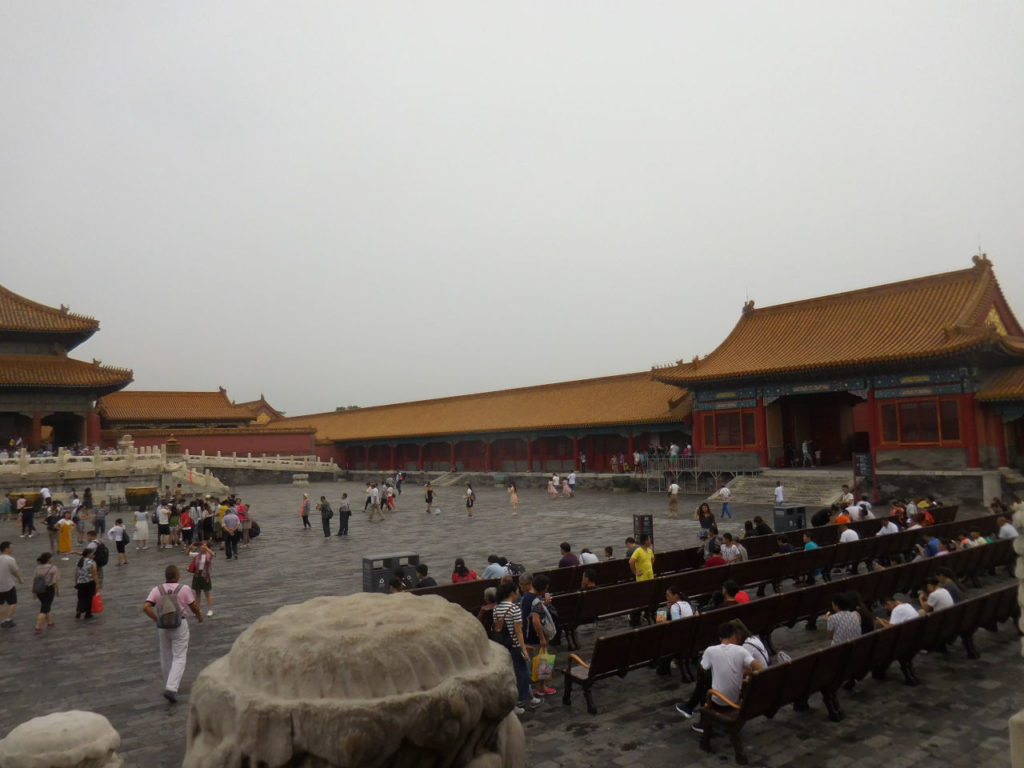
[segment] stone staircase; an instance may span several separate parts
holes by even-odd
[[[843,483],[850,484],[852,480],[851,470],[816,469],[798,469],[766,470],[758,475],[745,475],[734,478],[728,485],[732,493],[732,501],[739,503],[750,503],[773,504],[776,482],[781,481],[785,490],[785,502],[804,504],[815,507],[827,506],[839,499]],[[715,494],[707,500],[714,501],[719,497]]]
[[[432,485],[436,487],[449,487],[458,484],[464,484],[468,475],[467,473],[449,472],[432,481]]]

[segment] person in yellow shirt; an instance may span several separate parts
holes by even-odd
[[[629,557],[629,566],[637,582],[653,580],[654,576],[653,566],[655,555],[653,551],[650,536],[642,533],[639,540],[639,545]],[[655,620],[655,610],[649,606],[644,612],[649,624],[653,624]],[[637,627],[640,623],[640,610],[630,614],[630,624]]]

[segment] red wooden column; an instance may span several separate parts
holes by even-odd
[[[532,446],[533,442],[532,438],[528,437],[526,439],[526,457],[527,469],[528,473],[533,471],[533,457]]]
[[[880,501],[877,476],[878,467],[877,460],[877,451],[879,443],[879,417],[874,390],[869,388],[867,396],[869,449],[871,456],[873,470],[872,483],[873,492],[872,497],[872,501],[876,503]]]
[[[693,413],[693,423],[692,427],[693,443],[693,451],[695,455],[701,451],[704,447],[704,441],[703,428],[704,424],[701,412],[695,410]]]
[[[370,448],[368,444],[364,448],[364,469],[370,469]]]
[[[770,460],[767,440],[766,407],[763,396],[757,399],[757,405],[755,415],[755,426],[760,457],[761,466],[765,468],[769,467]]]
[[[419,442],[418,447],[417,470],[421,472],[424,470],[424,444]]]
[[[1002,420],[1000,416],[996,415],[995,418],[998,425],[997,439],[998,441],[999,466],[1004,467],[1008,466],[1008,454],[1007,445],[1008,429],[1006,424]]]
[[[963,426],[963,440],[965,445],[967,457],[967,467],[977,469],[980,465],[979,456],[977,422],[976,418],[974,396],[972,392],[961,395],[961,406]]]
[[[456,444],[454,440],[450,442],[450,467],[453,471],[456,466]]]
[[[485,441],[485,471],[493,471],[493,464],[492,441]]]
[[[396,444],[389,444],[389,470],[396,469]]]
[[[574,468],[578,466],[579,448],[579,438],[577,435],[573,435],[572,439],[573,443],[573,466]]]

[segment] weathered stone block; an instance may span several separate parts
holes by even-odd
[[[358,594],[343,597],[320,597],[299,605],[286,606],[262,618],[240,635],[229,652],[200,672],[191,695],[184,768],[226,768],[240,765],[291,766],[463,766],[467,768],[517,768],[526,764],[523,728],[512,711],[517,698],[509,651],[489,640],[479,622],[465,610],[437,596]]]
[[[106,717],[96,713],[78,710],[72,710],[35,718],[17,726],[0,743],[0,768],[122,768],[125,762],[116,754],[122,740]]]

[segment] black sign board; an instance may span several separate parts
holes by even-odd
[[[633,535],[639,545],[642,534],[648,534],[653,542],[653,515],[647,515],[633,514]]]
[[[855,453],[854,458],[855,476],[863,478],[872,478],[874,473],[871,452],[865,452],[863,453]]]

